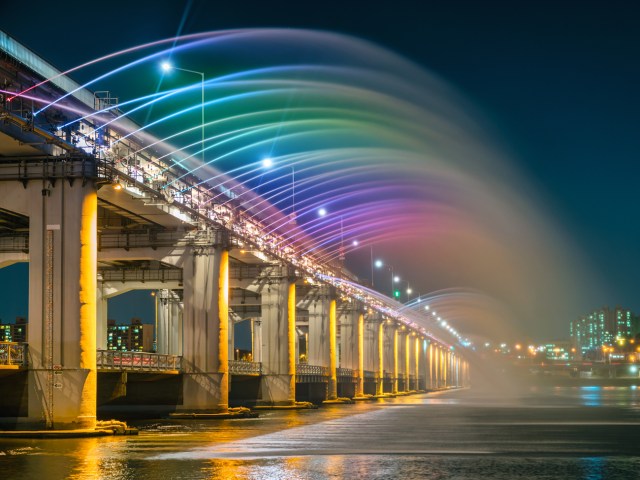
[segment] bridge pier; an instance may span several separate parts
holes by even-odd
[[[97,222],[97,192],[93,182],[59,180],[55,182],[30,182],[24,186],[16,181],[6,185],[1,201],[2,207],[29,216],[29,333],[28,416],[18,421],[26,428],[68,429],[93,428],[96,423],[96,401],[97,383],[96,360],[96,292],[97,260],[96,250]]]
[[[259,292],[261,296],[261,355],[263,370],[261,381],[261,398],[258,403],[262,405],[295,405],[295,367],[296,363],[295,350],[296,333],[295,328],[296,300],[296,290],[295,279],[284,276],[280,278],[272,278],[269,283],[260,285]]]
[[[385,329],[386,321],[381,318],[378,323],[377,342],[377,361],[378,369],[376,391],[376,395],[384,395],[385,365]]]
[[[184,302],[183,323],[184,327],[183,366],[183,404],[176,407],[179,412],[226,412],[228,408],[228,299],[228,251],[220,247],[201,247],[193,249],[184,264]]]
[[[364,316],[359,305],[355,308],[348,304],[346,305],[350,308],[346,308],[341,316],[340,329],[341,355],[340,363],[341,367],[353,370],[357,376],[354,395],[356,397],[362,397],[364,394]]]
[[[182,355],[183,317],[183,305],[177,293],[169,289],[163,289],[158,291],[156,296],[157,328],[157,353],[163,354]]]
[[[416,340],[417,345],[416,348],[417,352],[416,363],[416,376],[417,390],[427,390],[429,383],[429,369],[427,352],[428,346],[428,340],[423,337],[417,337]]]
[[[432,374],[430,382],[432,389],[437,389],[439,386],[439,370],[438,359],[439,349],[436,344],[431,343],[430,348],[430,369]]]
[[[337,398],[336,327],[336,301],[332,296],[331,288],[327,286],[322,286],[315,289],[314,298],[309,305],[308,311],[309,327],[308,364],[329,368],[326,399],[332,400]]]

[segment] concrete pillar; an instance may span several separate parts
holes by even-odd
[[[364,314],[358,309],[351,308],[343,312],[340,318],[340,329],[341,357],[340,366],[354,371],[357,377],[357,381],[355,391],[355,396],[362,396],[364,391]]]
[[[420,366],[422,340],[419,336],[415,335],[413,336],[412,365],[413,383],[412,390],[417,391],[421,389],[420,382],[421,369]]]
[[[364,315],[362,312],[358,312],[357,328],[358,332],[357,337],[357,346],[358,368],[358,376],[355,395],[356,397],[360,397],[364,395]]]
[[[379,322],[375,316],[371,314],[367,314],[363,319],[364,339],[363,337],[364,370],[370,372],[374,372],[374,381],[377,386],[379,366],[378,361],[378,342]],[[374,391],[369,393],[376,393],[376,390],[372,390]]]
[[[429,342],[427,349],[428,355],[427,353],[428,372],[429,370],[428,379],[428,388],[433,390],[434,386],[434,343]]]
[[[184,267],[183,360],[183,404],[177,410],[193,412],[225,412],[228,408],[228,307],[228,250],[211,247],[194,250],[192,255],[186,259]]]
[[[331,400],[337,399],[337,310],[336,312],[337,304],[335,299],[330,299],[329,318],[329,371],[328,394],[328,399]]]
[[[426,390],[429,386],[429,368],[427,352],[428,346],[428,340],[423,337],[417,337],[417,343],[419,344],[417,362],[417,382],[419,390]]]
[[[96,339],[97,349],[102,350],[106,350],[108,345],[108,337],[107,333],[108,329],[108,314],[107,299],[105,295],[103,295],[103,289],[99,286],[96,292]]]
[[[163,289],[156,292],[155,302],[157,331],[157,353],[163,354],[182,355],[182,304],[177,293],[169,289]]]
[[[251,324],[252,350],[252,357],[254,362],[262,362],[262,320],[253,320]]]
[[[383,320],[381,320],[378,325],[377,357],[378,373],[377,375],[378,379],[376,387],[376,395],[380,395],[384,394],[384,378],[385,356],[385,326],[386,322]]]
[[[181,356],[183,353],[183,303],[176,292],[169,290],[170,298],[169,306],[170,306],[169,314],[168,337],[168,354],[177,355]]]
[[[441,355],[442,377],[442,382],[441,382],[443,387],[447,387],[448,385],[449,378],[448,377],[448,350],[447,352],[444,348],[442,349],[441,350]]]
[[[403,348],[404,356],[404,391],[408,392],[412,390],[410,382],[411,376],[411,332],[407,330],[404,330],[404,344]]]
[[[169,354],[169,326],[171,315],[171,308],[167,290],[156,290],[154,309],[155,308],[156,340],[157,341],[156,348],[157,353],[164,354]]]
[[[439,345],[435,345],[434,350],[434,388],[440,388],[441,384],[440,385],[441,379],[441,368],[440,355],[441,353]]]
[[[63,429],[94,428],[96,420],[96,395],[97,389],[96,344],[97,238],[97,193],[93,184],[76,181],[72,185],[60,179],[53,187],[50,183],[44,188],[41,182],[29,182],[25,192],[29,199],[28,208],[30,220],[29,231],[29,335],[28,416],[26,422],[29,427]]]
[[[293,405],[295,401],[295,342],[296,338],[295,323],[296,295],[294,279],[283,278],[278,281],[262,288],[260,292],[262,297],[261,304],[262,316],[260,330],[263,374],[261,378],[261,403],[267,405]]]
[[[308,364],[326,367],[330,367],[330,307],[331,301],[328,287],[319,287],[315,300],[309,305],[308,314],[309,330],[308,339],[309,343],[308,348]]]
[[[398,329],[396,325],[392,324],[388,324],[388,328],[386,328],[389,348],[388,349],[389,355],[386,357],[390,359],[389,363],[391,367],[392,385],[392,389],[391,393],[395,394],[398,393],[399,360],[399,348]]]

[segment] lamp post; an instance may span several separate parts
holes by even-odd
[[[204,165],[205,161],[204,145],[205,139],[205,119],[204,115],[205,103],[204,91],[205,77],[203,72],[177,67],[173,65],[169,62],[165,61],[161,65],[162,70],[167,73],[173,70],[177,70],[186,72],[196,74],[201,76],[201,150],[202,162]]]

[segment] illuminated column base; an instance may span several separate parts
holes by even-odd
[[[84,186],[79,181],[72,184],[60,180],[55,187],[49,185],[45,191],[41,182],[31,182],[25,191],[29,199],[30,232],[29,245],[30,256],[29,277],[29,335],[28,416],[24,422],[28,428],[69,429],[94,428],[96,423],[97,374],[96,365],[97,217],[97,196],[95,188],[89,183]]]
[[[259,405],[295,405],[295,367],[296,363],[295,352],[295,323],[296,293],[294,280],[285,278],[276,283],[262,286],[260,291],[262,299],[261,304],[262,316],[260,324],[262,368]]]
[[[228,408],[228,270],[228,252],[218,247],[195,251],[186,261],[184,267],[184,301],[183,324],[184,328],[183,375],[183,404],[178,406],[177,410],[183,412],[226,412]]]

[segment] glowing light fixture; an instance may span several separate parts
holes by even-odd
[[[318,211],[318,215],[321,217],[323,217],[327,215],[327,210],[323,207],[321,207]]]

